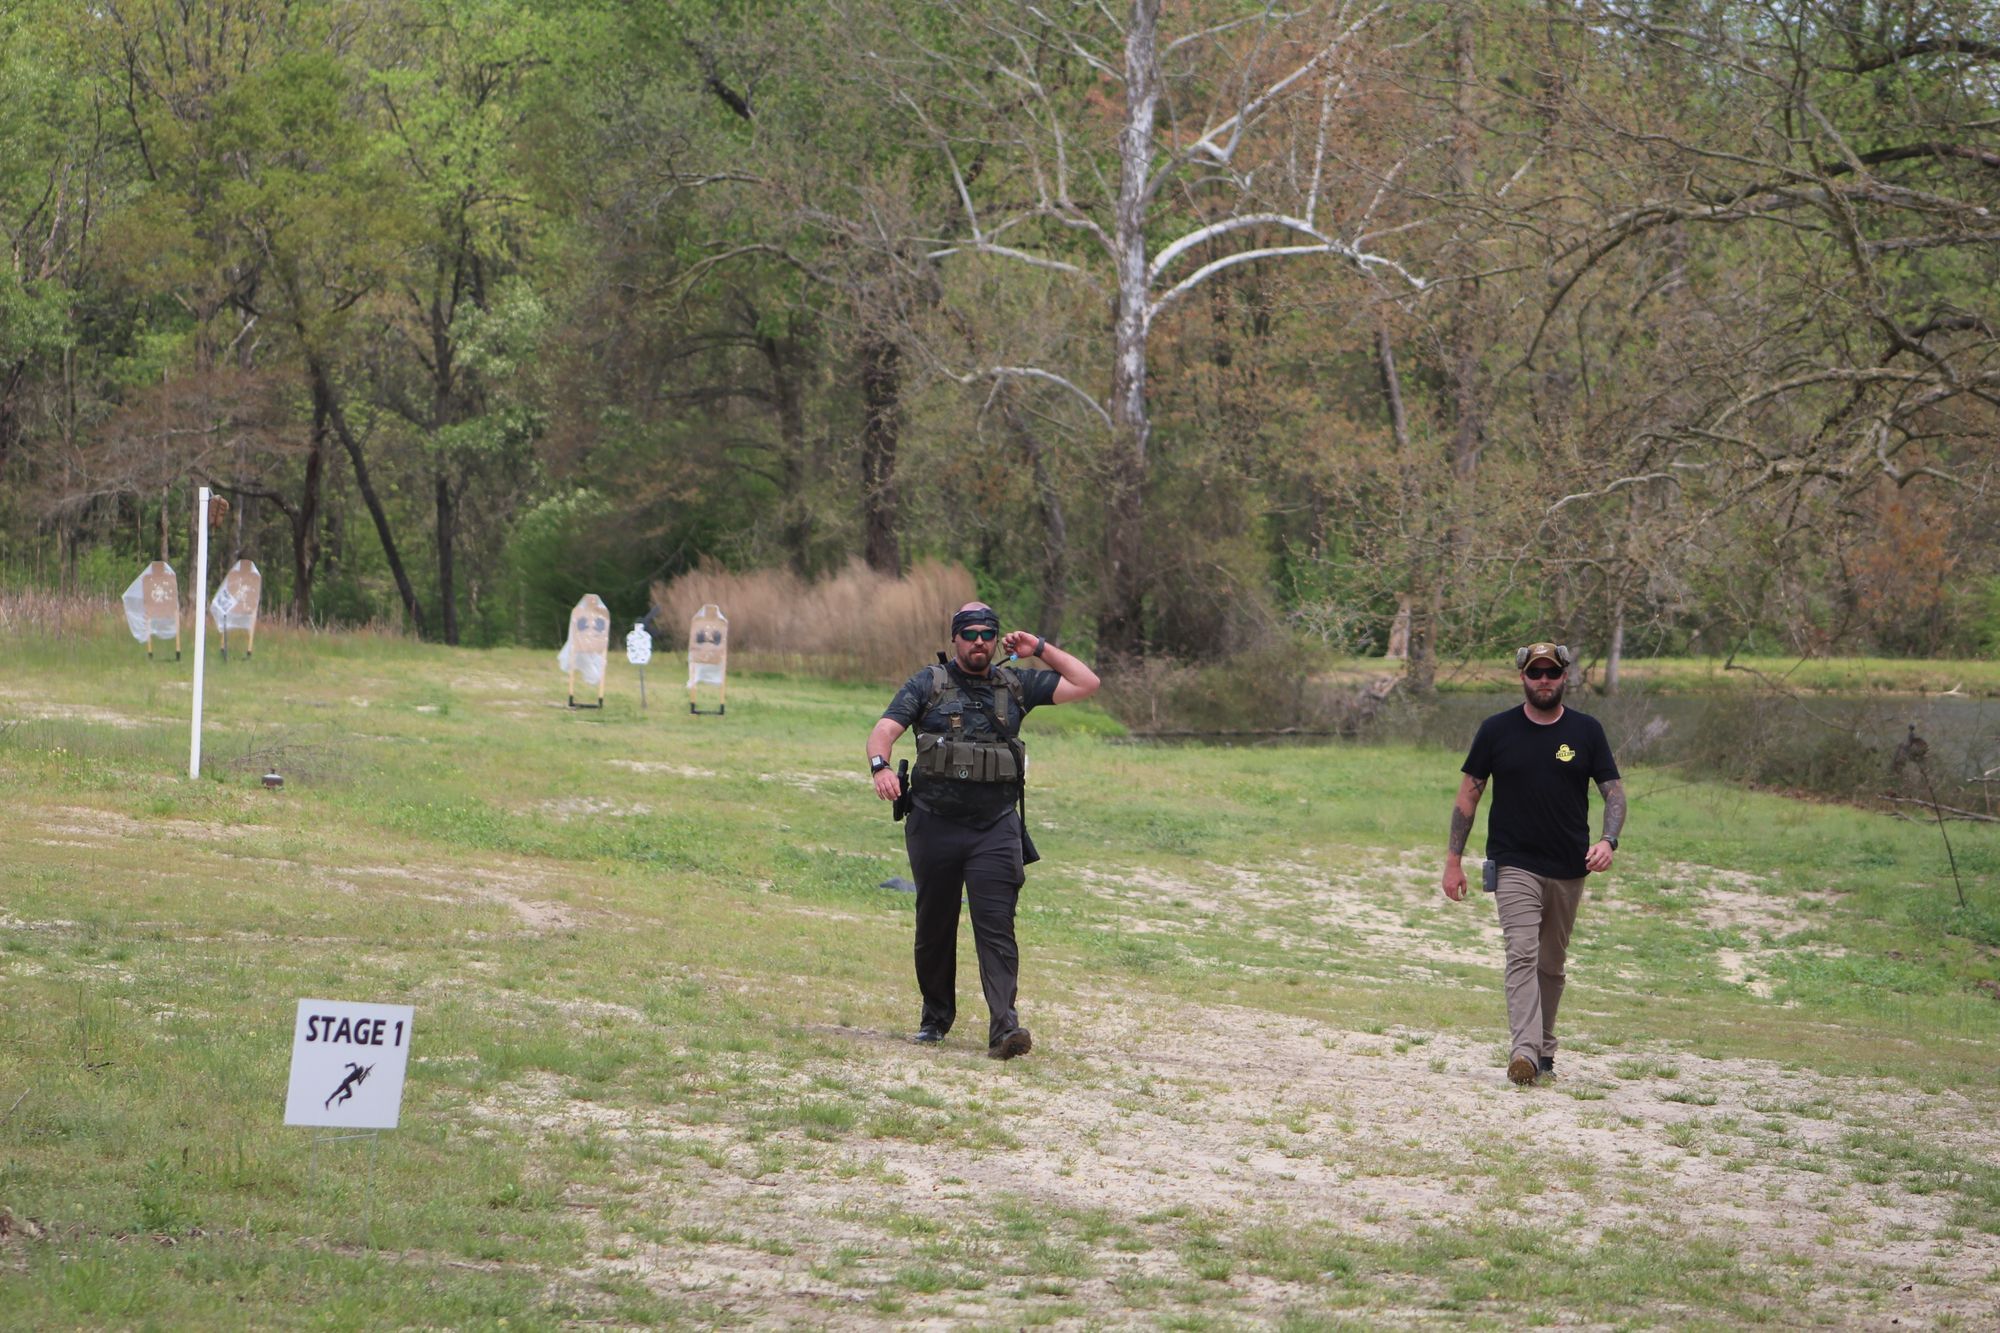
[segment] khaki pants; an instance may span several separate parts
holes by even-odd
[[[1501,867],[1494,896],[1505,939],[1505,992],[1512,1037],[1511,1056],[1526,1054],[1530,1059],[1553,1058],[1556,1050],[1555,1022],[1566,979],[1565,966],[1567,948],[1585,884],[1584,879],[1549,879],[1521,869]]]

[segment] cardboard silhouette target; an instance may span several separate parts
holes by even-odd
[[[576,605],[569,615],[567,640],[558,657],[558,666],[569,673],[569,706],[602,708],[610,631],[610,615],[607,607],[596,594],[586,594]],[[586,684],[597,686],[597,698],[595,704],[577,705],[575,697],[577,675],[581,672]]]
[[[153,655],[153,640],[173,638],[176,646],[176,661],[180,660],[181,654],[178,581],[174,570],[163,559],[149,564],[125,591],[121,599],[129,630],[134,638],[145,645],[149,661]]]
[[[714,715],[726,715],[726,681],[728,638],[728,621],[716,604],[705,604],[691,620],[688,651],[688,689],[690,714],[700,714],[703,710],[697,706],[697,685],[708,684],[718,688],[718,705]]]
[[[210,614],[221,635],[221,657],[227,662],[229,651],[229,632],[234,629],[245,635],[244,657],[249,660],[254,650],[254,633],[261,595],[261,573],[251,560],[241,558],[227,573],[210,602]]]

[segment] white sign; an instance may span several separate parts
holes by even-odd
[[[356,1129],[392,1129],[397,1127],[413,1022],[414,1007],[311,999],[298,1001],[285,1124]]]
[[[643,666],[649,662],[652,650],[652,637],[643,627],[635,626],[626,637],[625,642],[628,661],[635,666]]]

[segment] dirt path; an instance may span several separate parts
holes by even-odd
[[[1755,1062],[1699,1060],[1683,1054],[1566,1056],[1554,1086],[1511,1089],[1488,1047],[1437,1038],[1418,1043],[1224,1006],[1137,1007],[1106,997],[1101,1006],[1040,1013],[1049,1038],[1038,1070],[997,1069],[964,1043],[926,1052],[873,1031],[824,1030],[848,1054],[769,1076],[798,1089],[861,1073],[883,1093],[916,1088],[945,1108],[985,1105],[1006,1146],[927,1143],[861,1125],[823,1145],[794,1130],[775,1137],[796,1152],[770,1170],[771,1139],[727,1123],[695,1126],[572,1104],[547,1087],[496,1100],[487,1114],[532,1118],[542,1131],[593,1129],[637,1145],[699,1140],[705,1152],[644,1185],[642,1212],[666,1223],[668,1239],[606,1229],[607,1265],[749,1322],[879,1323],[890,1313],[988,1324],[1018,1319],[1026,1296],[1055,1299],[1087,1323],[1134,1319],[1133,1290],[1194,1287],[1205,1311],[1264,1321],[1315,1303],[1322,1280],[1238,1260],[1219,1276],[1203,1255],[1244,1251],[1272,1231],[1311,1245],[1380,1247],[1492,1221],[1537,1230],[1588,1253],[1609,1233],[1647,1227],[1734,1253],[1738,1267],[1784,1281],[1787,1321],[1979,1325],[1994,1310],[2000,1239],[1956,1224],[1951,1189],[1914,1193],[1853,1143],[1938,1143],[1991,1160],[1997,1149],[1992,1106],[1886,1087],[1859,1087]],[[1404,1308],[1370,1305],[1370,1318],[1413,1317],[1441,1293],[1414,1275],[1400,1284]],[[983,1287],[910,1296],[899,1311],[883,1309],[884,1291],[963,1280]],[[1059,1220],[1047,1233],[1008,1235],[1009,1213]]]

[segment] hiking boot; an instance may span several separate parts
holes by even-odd
[[[930,1025],[924,1025],[910,1039],[914,1044],[932,1045],[940,1043],[944,1039],[945,1033],[943,1029]]]
[[[1000,1041],[989,1046],[988,1057],[998,1060],[1008,1060],[1030,1052],[1033,1046],[1031,1035],[1026,1028],[1017,1028],[1004,1036]]]
[[[1554,1062],[1552,1056],[1544,1055],[1539,1059],[1539,1076],[1553,1079],[1554,1075]]]
[[[1536,1059],[1522,1053],[1513,1057],[1507,1069],[1507,1075],[1510,1081],[1517,1085],[1531,1085],[1536,1081],[1539,1072]]]

